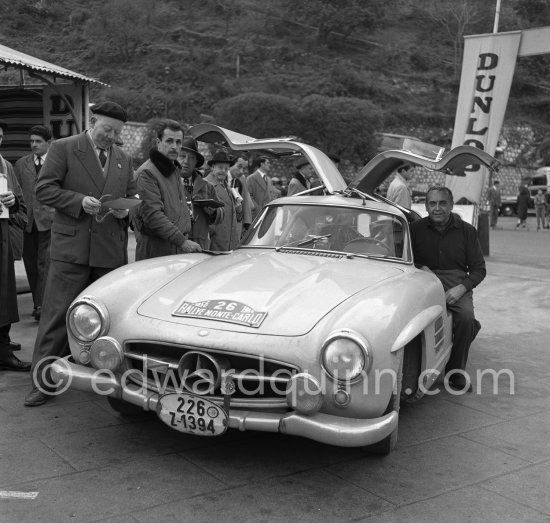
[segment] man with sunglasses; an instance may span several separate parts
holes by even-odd
[[[53,359],[65,356],[69,353],[65,316],[70,303],[89,285],[112,270],[127,263],[128,221],[128,210],[113,210],[106,213],[102,206],[104,200],[132,197],[137,193],[131,160],[116,144],[127,118],[126,111],[115,102],[103,102],[93,106],[89,130],[80,134],[55,141],[50,148],[36,185],[36,197],[39,202],[55,209],[51,232],[50,265],[44,294],[41,317],[34,349],[32,366],[33,388],[24,401],[26,406],[36,406],[45,403],[56,390],[49,373],[49,365]]]

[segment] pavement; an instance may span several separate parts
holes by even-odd
[[[0,523],[50,522],[103,522],[120,523],[184,521],[317,521],[414,522],[435,521],[550,522],[550,347],[550,230],[514,230],[515,218],[503,218],[490,234],[490,255],[487,259],[488,277],[475,291],[476,313],[483,326],[471,349],[468,369],[473,377],[474,393],[456,396],[444,391],[401,408],[398,447],[387,457],[368,455],[357,449],[332,447],[300,438],[267,433],[231,431],[218,438],[203,438],[183,435],[168,428],[153,415],[131,422],[114,413],[103,398],[71,390],[38,408],[23,408],[23,398],[30,389],[30,378],[27,374],[4,372],[0,374]],[[32,304],[29,293],[19,294],[21,321],[12,328],[13,338],[24,344],[20,356],[30,360],[37,325],[30,315]],[[493,381],[485,372],[492,370],[501,374]],[[24,280],[18,267],[18,283]]]

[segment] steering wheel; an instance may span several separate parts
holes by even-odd
[[[358,254],[372,254],[391,255],[391,250],[386,244],[379,240],[367,237],[360,237],[362,238],[357,238],[350,241],[344,246],[343,251],[346,252]]]

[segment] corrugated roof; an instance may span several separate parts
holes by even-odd
[[[82,81],[88,83],[95,83],[106,86],[108,85],[96,79],[88,77],[26,54],[0,44],[0,64],[21,67],[28,70],[44,73],[59,77]]]

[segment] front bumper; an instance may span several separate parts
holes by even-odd
[[[294,412],[276,413],[231,409],[229,413],[229,427],[243,431],[249,430],[271,432],[278,432],[290,435],[303,437],[327,444],[345,447],[367,446],[378,442],[390,434],[397,428],[398,416],[396,410],[376,419],[364,419],[348,418],[320,413],[308,416]],[[53,363],[50,368],[52,376],[62,390],[72,389],[104,395],[119,399],[140,407],[147,411],[156,411],[159,398],[159,394],[132,383],[122,385],[118,377],[111,373],[102,373],[92,368],[72,363],[64,358]]]

